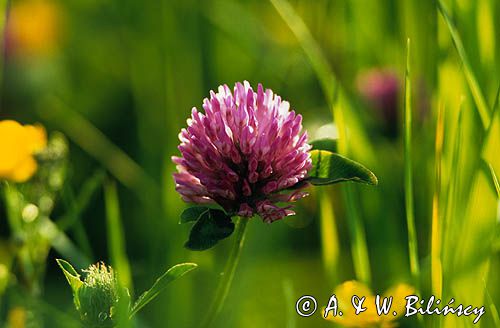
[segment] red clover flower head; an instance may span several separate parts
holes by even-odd
[[[312,166],[309,151],[311,147],[307,142],[307,132],[302,132],[302,117],[290,109],[290,104],[268,89],[264,90],[259,83],[256,93],[247,81],[236,84],[232,93],[227,85],[218,87],[218,93],[210,91],[210,99],[206,98],[203,103],[204,114],[193,108],[191,118],[187,120],[188,127],[181,130],[179,136],[181,157],[172,157],[178,171],[174,176],[177,190],[185,201],[197,203],[217,203],[229,214],[250,217],[257,213],[266,222],[272,222],[294,214],[289,203],[306,196],[301,190],[306,184],[304,180]],[[283,208],[276,203],[285,203]]]

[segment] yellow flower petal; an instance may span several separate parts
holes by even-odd
[[[401,315],[405,312],[406,302],[405,296],[406,297],[414,294],[415,290],[412,286],[403,283],[394,286],[389,289],[384,293],[384,297],[388,297],[393,296],[393,301],[391,311],[396,311],[398,316],[394,316],[391,314],[393,320]]]
[[[7,174],[14,169],[18,162],[22,160],[22,158],[26,156],[26,152],[23,145],[19,145],[19,141],[24,139],[25,132],[22,125],[14,121],[8,120],[0,121],[0,176]]]
[[[27,157],[24,161],[19,164],[7,177],[10,180],[16,182],[24,182],[26,181],[33,176],[36,171],[37,167],[37,164],[35,160],[31,157]]]
[[[346,327],[371,327],[380,321],[380,317],[377,315],[375,305],[375,299],[371,291],[367,286],[360,282],[352,280],[354,281],[348,281],[340,285],[335,289],[334,293],[338,301],[338,309],[342,312],[342,316],[338,315],[334,317],[330,314],[326,319],[337,323]],[[352,304],[352,297],[356,294],[359,298],[366,297],[363,303],[363,307],[367,310],[356,315],[355,310]]]
[[[7,32],[13,43],[15,52],[27,56],[51,53],[56,49],[61,29],[60,11],[54,2],[45,0],[25,0],[27,1],[14,2],[13,6],[11,7]]]
[[[37,164],[33,157],[34,153],[41,150],[45,147],[47,142],[46,133],[43,127],[29,125],[23,126],[17,122],[10,120],[0,121],[0,179],[6,179],[18,182],[23,182],[30,178],[36,171]]]
[[[352,281],[347,281],[338,286],[335,290],[334,293],[339,301],[344,303],[351,304],[351,299],[353,295],[362,296],[373,296],[371,291],[369,287],[362,283],[354,280],[350,280]]]
[[[26,327],[26,311],[24,308],[20,307],[14,307],[9,311],[8,315],[8,319],[7,319],[9,327],[16,328],[22,328]]]
[[[24,127],[26,135],[27,141],[28,142],[32,152],[37,152],[41,150],[46,147],[47,141],[46,132],[44,128],[42,126],[38,125],[26,125]]]
[[[367,286],[360,282],[356,281],[347,281],[336,288],[334,292],[337,298],[338,304],[338,311],[342,312],[342,316],[338,315],[334,317],[331,311],[326,319],[337,323],[345,327],[360,328],[378,327],[387,328],[397,327],[396,318],[403,314],[405,310],[406,301],[405,297],[414,293],[414,288],[406,284],[399,284],[387,290],[380,300],[381,306],[383,305],[383,297],[393,297],[391,309],[389,314],[378,316],[375,300],[376,299],[372,292]],[[353,295],[360,297],[358,298],[366,297],[363,303],[363,307],[367,310],[356,315],[355,310],[351,302]],[[397,311],[397,316],[393,316],[393,311]]]

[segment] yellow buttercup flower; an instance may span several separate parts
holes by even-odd
[[[11,8],[7,28],[7,32],[8,48],[12,47],[16,53],[24,55],[31,55],[46,54],[52,52],[57,46],[58,41],[61,28],[60,11],[57,5],[53,2],[49,0],[26,0],[14,2]]]
[[[405,310],[406,301],[405,297],[413,294],[414,290],[411,286],[404,284],[399,284],[392,287],[383,294],[380,299],[380,304],[382,307],[384,298],[392,297],[392,304],[390,310],[387,315],[382,313],[379,317],[377,312],[376,299],[369,287],[358,281],[347,281],[337,287],[334,292],[337,299],[338,310],[342,312],[342,317],[339,311],[335,317],[330,310],[326,319],[334,322],[346,327],[359,328],[370,328],[374,327],[387,328],[396,326],[395,320],[401,316]],[[361,306],[367,310],[356,315],[356,311],[352,303],[352,297],[356,294],[359,298],[366,297]]]
[[[22,125],[15,121],[9,120],[0,121],[0,179],[4,179],[16,182],[23,182],[31,178],[36,171],[37,167],[37,163],[33,156],[37,152],[43,149],[46,145],[46,133],[44,128],[40,126]]]
[[[8,327],[11,328],[24,328],[26,327],[27,315],[26,310],[22,307],[18,306],[13,308],[9,311],[7,320],[8,322]]]

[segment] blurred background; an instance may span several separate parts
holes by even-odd
[[[109,263],[109,240],[103,186],[116,183],[124,235],[135,295],[142,293],[169,267],[179,262],[196,262],[200,268],[173,284],[141,313],[137,324],[144,327],[196,327],[209,306],[231,244],[231,237],[206,252],[193,252],[182,248],[191,227],[178,224],[180,214],[186,207],[174,189],[172,155],[177,155],[178,135],[193,107],[201,108],[202,100],[220,85],[247,80],[255,87],[259,82],[290,102],[292,108],[302,114],[311,139],[340,136],[332,108],[341,106],[347,133],[345,153],[370,168],[380,180],[377,187],[357,185],[313,189],[310,196],[297,204],[297,215],[269,225],[256,218],[251,221],[236,278],[216,327],[334,327],[319,314],[303,319],[295,313],[295,301],[304,294],[314,295],[323,306],[336,286],[346,280],[357,279],[369,283],[373,291],[380,293],[400,281],[419,286],[423,296],[432,293],[431,236],[433,220],[442,221],[443,298],[455,297],[459,303],[487,306],[482,327],[496,327],[495,310],[500,301],[498,203],[492,172],[500,173],[498,111],[493,112],[499,83],[500,3],[495,0],[444,0],[468,61],[457,52],[450,31],[434,0],[335,1],[331,0],[236,0],[174,1],[14,0],[1,2],[5,13],[1,82],[0,119],[15,119],[25,124],[40,123],[68,149],[59,163],[64,169],[49,169],[47,175],[57,172],[58,182],[51,199],[55,203],[49,217],[65,238],[47,238],[37,289],[19,277],[24,273],[14,250],[24,242],[14,238],[4,219],[5,205],[0,211],[0,259],[9,281],[0,286],[0,321],[12,326],[20,315],[28,328],[31,316],[48,327],[58,327],[65,320],[78,320],[70,290],[54,259],[63,257],[80,270],[100,260]],[[410,75],[412,85],[414,208],[420,268],[418,283],[411,278],[405,201],[403,123],[407,38],[411,38]],[[353,261],[353,215],[363,225],[354,229],[365,236],[369,266],[361,276]],[[439,324],[451,327],[469,327],[472,318],[448,318]],[[418,321],[415,317],[398,321],[402,327],[430,326],[432,318]],[[342,91],[342,102],[333,98],[333,89]],[[436,135],[442,136],[442,150],[436,151]],[[442,126],[437,124],[439,107],[442,111]]]

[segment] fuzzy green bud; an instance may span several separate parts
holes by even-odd
[[[75,301],[82,320],[86,326],[98,328],[103,327],[113,327],[116,325],[114,316],[119,299],[119,295],[118,290],[119,288],[116,276],[112,268],[103,263],[99,263],[91,266],[86,270],[82,270],[86,275],[82,285],[76,292]]]

